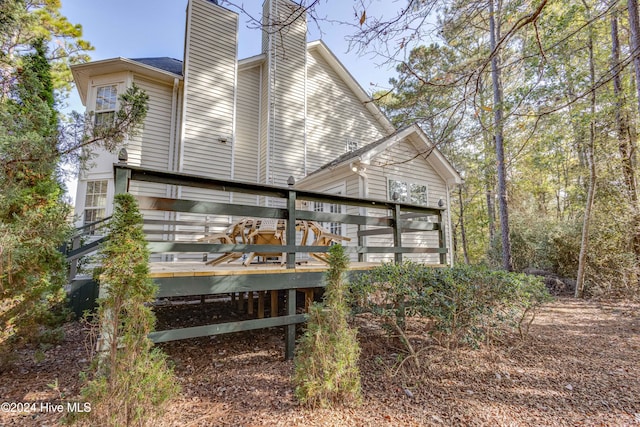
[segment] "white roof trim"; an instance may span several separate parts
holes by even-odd
[[[373,159],[401,141],[409,139],[419,153],[421,146],[430,151],[428,156],[422,156],[434,169],[439,176],[448,184],[462,184],[463,181],[460,175],[440,151],[430,143],[426,135],[418,125],[413,124],[388,137],[379,144],[356,157],[347,158],[340,163],[320,170],[312,173],[299,182],[302,184],[308,179],[310,181],[317,179],[327,173],[335,173],[335,170],[340,168],[349,167],[350,164],[360,162],[364,164],[370,164]]]
[[[176,78],[182,80],[183,76],[126,58],[118,57],[108,59],[73,65],[70,67],[83,105],[85,105],[87,96],[88,82],[91,77],[105,74],[126,71],[131,71],[154,78],[172,83]]]
[[[238,69],[246,69],[261,65],[265,61],[268,56],[264,53],[256,55],[250,57],[238,60]]]

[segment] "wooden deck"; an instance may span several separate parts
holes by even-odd
[[[214,266],[207,265],[203,262],[154,262],[150,264],[152,279],[198,276],[229,276],[263,274],[284,274],[318,272],[324,272],[329,268],[326,264],[310,262],[297,265],[292,270],[275,263],[267,264],[252,264],[248,266],[244,266],[239,262]],[[381,264],[376,262],[355,262],[350,265],[349,270],[354,271],[368,270]]]
[[[170,304],[174,298],[199,299],[205,305],[208,296],[220,295],[222,300],[236,302],[238,307],[249,301],[241,320],[153,332],[149,338],[158,342],[279,326],[285,328],[285,357],[293,358],[296,325],[305,321],[298,295],[303,292],[306,307],[314,290],[325,286],[326,265],[313,262],[297,263],[297,253],[325,254],[329,247],[316,239],[315,245],[296,244],[296,227],[285,227],[283,244],[277,245],[252,242],[234,243],[233,239],[224,239],[217,243],[205,242],[203,236],[208,234],[212,225],[225,227],[223,220],[240,217],[270,219],[289,224],[303,222],[351,224],[353,244],[347,246],[349,254],[362,260],[374,257],[392,258],[396,262],[402,262],[404,254],[423,254],[426,260],[440,261],[433,266],[447,266],[446,211],[443,207],[416,206],[387,200],[364,199],[267,185],[209,178],[181,173],[153,170],[119,163],[114,166],[115,194],[127,192],[131,181],[148,182],[170,186],[200,188],[218,193],[210,200],[194,200],[138,195],[139,208],[149,214],[163,213],[165,220],[153,219],[146,220],[149,251],[153,254],[191,257],[204,254],[226,254],[279,253],[287,263],[287,267],[276,264],[252,264],[246,267],[237,260],[230,264],[208,265],[204,262],[151,262],[151,277],[158,286],[158,298]],[[220,202],[227,199],[219,195],[235,193],[264,197],[274,201],[273,207]],[[82,236],[80,232],[74,238],[66,257],[70,263],[70,272],[74,274],[79,259],[97,248],[89,245],[79,246]],[[341,205],[344,213],[318,212],[306,208],[315,202]],[[403,236],[428,233],[433,244],[403,245]],[[352,277],[371,269],[380,263],[352,262],[348,274]],[[253,311],[256,298],[258,303],[257,313]],[[178,217],[184,213],[190,215],[186,218]]]

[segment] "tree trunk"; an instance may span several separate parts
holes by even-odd
[[[491,70],[493,90],[494,106],[494,132],[496,153],[499,209],[502,245],[502,260],[503,268],[508,271],[512,270],[511,252],[509,232],[508,209],[508,205],[506,181],[506,171],[504,155],[503,134],[503,99],[501,79],[498,60],[498,52],[495,52],[491,60]],[[490,28],[490,44],[491,52],[495,50],[500,33],[496,20],[494,5],[494,0],[489,1],[490,15],[489,20]]]
[[[468,253],[468,245],[465,228],[464,217],[464,207],[463,198],[462,185],[458,185],[459,210],[459,218],[460,230],[462,245],[463,252],[465,264],[469,265],[470,263]]]
[[[478,78],[478,97],[480,101],[480,108],[477,115],[477,119],[482,130],[482,135],[484,146],[484,183],[486,195],[486,200],[487,214],[489,233],[489,246],[493,246],[496,232],[496,219],[494,195],[495,181],[494,174],[492,170],[492,164],[494,163],[490,157],[491,153],[495,151],[495,147],[492,143],[493,138],[489,134],[483,118],[486,106],[484,94],[484,83],[481,75]]]
[[[575,292],[575,297],[580,298],[584,297],[586,264],[589,241],[589,230],[596,188],[596,172],[594,155],[595,153],[595,129],[596,103],[595,80],[595,70],[593,40],[593,34],[591,29],[589,29],[588,49],[589,53],[589,62],[590,82],[593,89],[590,98],[590,120],[589,139],[584,151],[589,172],[589,177],[587,189],[587,198],[584,212],[580,251],[579,255],[577,281]],[[585,4],[588,14],[590,8]]]
[[[639,112],[640,110],[640,23],[638,13],[638,4],[637,0],[627,0],[627,6],[629,18],[631,49],[635,72],[637,97]]]
[[[635,175],[635,168],[633,162],[636,147],[635,134],[632,130],[630,117],[623,92],[621,80],[620,51],[617,14],[614,12],[611,19],[612,53],[612,69],[614,73],[613,84],[616,103],[616,116],[619,150],[621,156],[622,170],[626,187],[626,191],[632,214],[633,237],[632,242],[633,251],[636,259],[636,264],[640,264],[640,215],[638,211],[638,199]],[[633,30],[633,25],[638,26],[638,19],[632,25],[632,41],[633,49],[637,49],[637,43],[633,41],[638,35],[638,29]],[[639,71],[638,54],[634,58],[636,77]],[[628,7],[630,15],[633,9],[637,18],[637,4]]]

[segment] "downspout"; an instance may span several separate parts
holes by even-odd
[[[264,63],[260,68],[259,90],[258,117],[258,126],[259,130],[258,137],[258,150],[256,176],[256,182],[260,184],[260,177],[263,165],[261,159],[262,151],[262,147],[264,143],[262,129],[261,129],[263,109],[263,83]],[[260,197],[256,194],[256,205],[259,206]]]
[[[304,73],[304,89],[303,93],[304,101],[303,114],[304,118],[303,133],[303,151],[304,149],[303,158],[303,176],[307,176],[307,112],[307,88],[308,84],[307,63],[307,57],[308,51],[306,48],[306,43],[305,44],[305,50]],[[306,36],[304,41],[306,42]]]
[[[368,176],[365,172],[366,169],[358,167],[355,173],[361,178],[360,182],[362,186],[360,193],[362,198],[368,199],[369,195],[369,181]],[[368,209],[365,207],[360,207],[360,214],[365,217],[366,217],[368,213]],[[365,253],[363,257],[363,262],[368,262],[368,254]],[[367,238],[366,235],[363,239],[363,246],[367,246]]]
[[[168,166],[170,171],[176,171],[177,167],[176,163],[178,155],[179,149],[180,144],[176,144],[177,118],[177,105],[178,89],[179,79],[174,77],[172,92],[171,118],[170,131],[170,146],[171,148],[169,153],[170,157]]]
[[[179,154],[180,145],[176,138],[178,113],[178,104],[179,82],[179,78],[174,78],[172,92],[171,120],[170,129],[170,146],[171,148],[169,152],[170,157],[168,166],[170,171],[176,171],[177,167],[177,162]],[[167,197],[172,198],[179,198],[177,186],[173,185],[168,185],[166,193]],[[177,212],[167,212],[165,218],[170,221],[177,221]],[[175,229],[175,225],[169,225],[166,230],[168,231],[167,238],[170,239]],[[163,261],[169,261],[173,259],[173,255],[163,255]]]
[[[235,60],[234,73],[234,88],[233,111],[232,121],[231,150],[230,180],[235,178],[235,163],[236,141],[236,136],[237,134],[236,129],[237,107],[238,83],[238,63],[237,58]],[[236,57],[237,57],[237,48],[239,40],[239,35],[238,26],[239,15],[236,18]],[[233,203],[233,192],[229,192],[229,203]]]

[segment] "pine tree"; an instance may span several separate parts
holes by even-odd
[[[63,201],[64,192],[57,173],[57,116],[54,106],[53,88],[44,43],[40,40],[35,43],[33,52],[24,58],[23,66],[15,78],[10,97],[0,103],[0,186],[3,190],[0,194],[0,322],[4,327],[0,332],[0,347],[22,337],[38,335],[39,330],[36,326],[51,319],[50,305],[60,302],[64,297],[62,289],[65,279],[65,267],[64,260],[58,248],[70,229],[65,221],[70,209]],[[47,160],[19,161],[26,158]]]
[[[359,403],[361,399],[361,384],[358,363],[360,348],[356,337],[357,331],[349,327],[347,320],[349,309],[347,303],[347,283],[344,277],[350,263],[341,245],[333,245],[329,252],[329,269],[326,275],[326,286],[323,304],[313,304],[310,308],[306,331],[299,344],[295,359],[296,368],[294,381],[296,385],[295,393],[302,403],[312,406],[331,406],[337,403],[350,404]]]
[[[148,259],[149,253],[142,227],[143,220],[133,196],[129,194],[116,195],[113,217],[109,225],[109,239],[102,250],[102,265],[99,277],[100,286],[104,288],[106,296],[100,299],[97,322],[101,333],[100,353],[96,361],[94,377],[83,390],[83,395],[92,405],[90,420],[91,424],[108,425],[123,425],[142,424],[155,416],[158,409],[179,390],[173,371],[168,366],[165,354],[155,348],[147,336],[154,329],[155,317],[149,305],[153,301],[156,288],[149,275]]]

